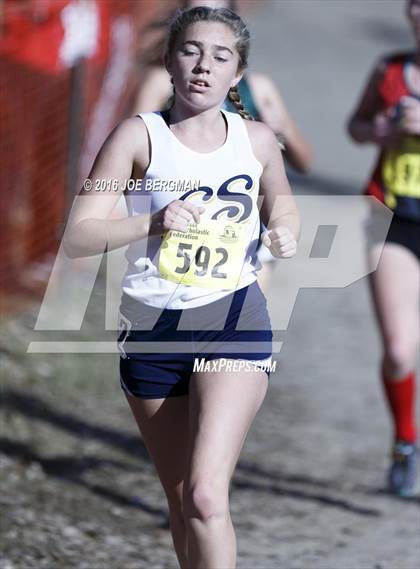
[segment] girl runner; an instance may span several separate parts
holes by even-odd
[[[312,150],[309,144],[290,115],[279,91],[270,77],[262,73],[248,72],[242,76],[237,86],[229,91],[223,106],[226,110],[236,112],[240,109],[243,113],[248,113],[249,117],[267,124],[277,136],[280,142],[284,143],[283,152],[287,164],[300,173],[306,173],[310,170],[312,162]],[[142,74],[144,78],[141,82],[133,108],[136,113],[152,110],[167,109],[168,101],[172,95],[172,88],[167,70],[163,65],[163,56],[164,44],[162,40],[158,40],[144,53]],[[261,267],[258,273],[258,282],[263,292],[267,294],[274,267],[273,257],[261,239],[258,246],[258,259],[261,263]],[[238,2],[234,0],[181,0],[180,5],[184,8],[191,8],[204,5],[214,8],[228,8],[238,13]],[[167,21],[151,24],[152,29],[157,27],[166,28]],[[265,227],[261,226],[261,235]]]
[[[118,180],[119,190],[89,194],[72,213],[71,227],[64,246],[70,256],[95,254],[129,245],[126,254],[128,260],[120,309],[121,331],[119,336],[121,384],[167,497],[173,542],[181,568],[227,568],[236,567],[236,540],[229,509],[229,484],[244,441],[267,390],[272,337],[265,300],[256,282],[255,260],[260,224],[257,197],[263,195],[262,220],[267,225],[270,250],[274,256],[287,258],[295,255],[300,223],[275,135],[267,126],[220,109],[228,91],[238,83],[247,64],[250,34],[241,19],[230,10],[199,7],[179,13],[169,26],[165,62],[175,88],[174,104],[167,113],[149,112],[123,121],[111,134],[99,152],[90,176],[94,188],[96,180]],[[140,191],[126,194],[129,217],[121,220],[107,220],[128,178],[142,180]],[[183,181],[200,179],[199,186],[187,190]],[[181,188],[178,198],[169,183],[175,180]],[[144,202],[151,203],[151,214],[145,213]],[[197,360],[206,364],[204,368],[194,370]]]
[[[385,395],[388,402],[394,425],[394,441],[391,464],[388,475],[388,487],[391,492],[403,497],[414,496],[418,491],[418,452],[416,446],[417,434],[415,412],[415,369],[419,345],[420,239],[420,0],[410,0],[407,4],[407,14],[413,29],[418,48],[413,52],[389,55],[380,61],[373,72],[364,91],[358,106],[349,123],[349,133],[357,143],[372,142],[379,146],[379,156],[366,192],[374,196],[393,210],[394,214],[377,270],[370,274],[371,291],[383,340],[383,353],[381,371]],[[371,235],[371,252],[375,252],[375,236]],[[372,223],[376,215],[372,212]]]

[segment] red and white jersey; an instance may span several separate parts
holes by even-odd
[[[391,149],[382,149],[379,155],[373,173],[366,189],[366,193],[374,196],[392,209],[397,217],[420,221],[420,135],[405,135],[398,147]],[[378,87],[377,92],[381,105],[380,112],[390,112],[395,120],[399,120],[401,112],[401,98],[409,96],[420,99],[420,95],[412,92],[407,80],[407,71],[414,58],[414,54],[398,54],[384,59],[382,63],[384,67],[383,75]]]

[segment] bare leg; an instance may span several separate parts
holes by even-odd
[[[420,317],[419,312],[420,266],[416,257],[407,248],[389,242],[384,248],[378,267],[370,276],[371,290],[383,341],[383,353],[381,371],[384,394],[388,404],[394,428],[394,442],[403,441],[414,443],[416,438],[415,395],[415,370],[419,341]]]
[[[388,378],[397,380],[415,368],[419,342],[420,318],[419,311],[420,265],[417,259],[408,249],[396,244],[388,243],[384,247],[378,267],[370,276],[371,291],[382,336],[384,349],[383,360],[383,369]]]
[[[186,531],[182,505],[183,488],[188,449],[188,396],[181,396],[162,399],[142,399],[126,395],[140,431],[145,445],[152,459],[165,492],[169,507],[170,527],[175,550],[181,569],[188,569],[187,556]]]
[[[189,569],[230,569],[236,567],[236,538],[229,511],[229,484],[242,447],[251,424],[265,396],[268,382],[265,372],[253,371],[237,373],[198,373],[192,376],[190,386],[190,457],[188,462],[189,470],[185,478],[184,491],[184,515],[187,529]]]

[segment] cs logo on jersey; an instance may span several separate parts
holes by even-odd
[[[228,204],[212,215],[212,219],[216,220],[222,217],[226,217],[230,220],[237,218],[235,221],[240,222],[245,221],[251,214],[253,206],[253,201],[251,197],[242,191],[233,191],[232,186],[242,183],[242,189],[251,192],[254,187],[253,179],[248,175],[242,174],[233,177],[225,181],[219,188],[216,193],[218,201]],[[204,195],[202,198],[203,202],[209,202],[213,197],[215,193],[212,188],[205,186],[201,186],[191,190],[181,196],[179,200],[187,200],[190,196],[198,193]]]

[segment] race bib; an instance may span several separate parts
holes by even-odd
[[[239,280],[243,265],[245,253],[244,225],[224,220],[207,220],[198,224],[193,223],[189,225],[188,232],[170,231],[165,235],[160,249],[159,270],[162,277],[173,282],[205,288],[232,289],[236,287]]]
[[[385,196],[385,203],[392,209],[396,207],[396,196],[418,198],[420,198],[420,140],[416,137],[409,137],[404,142],[402,148],[397,151],[391,150],[387,151],[384,157],[382,169],[382,174],[385,185],[388,191]]]

